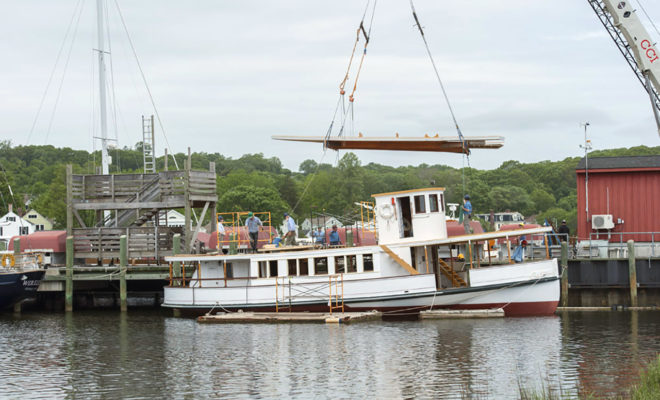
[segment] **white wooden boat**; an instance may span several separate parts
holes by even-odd
[[[165,289],[163,306],[201,314],[212,310],[221,311],[249,310],[262,311],[352,311],[377,310],[395,313],[412,313],[435,308],[472,309],[503,308],[507,315],[548,315],[554,313],[559,301],[560,290],[557,260],[548,257],[516,263],[511,262],[511,240],[522,235],[544,234],[551,229],[547,227],[447,237],[444,197],[444,188],[427,188],[374,195],[378,245],[351,247],[286,247],[254,254],[214,255],[179,255],[165,258],[172,264],[170,283]],[[464,255],[465,261],[458,261],[459,252]]]

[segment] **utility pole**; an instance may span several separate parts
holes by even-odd
[[[586,219],[589,223],[589,210],[588,203],[589,205],[588,188],[588,151],[592,149],[591,141],[587,139],[587,127],[590,125],[589,122],[584,122],[586,123],[580,125],[584,127],[584,145],[579,146],[584,149],[585,153],[585,205]]]

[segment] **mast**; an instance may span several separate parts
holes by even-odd
[[[99,79],[100,113],[101,134],[102,152],[102,174],[107,175],[109,172],[109,166],[110,160],[108,155],[107,142],[107,122],[106,99],[105,63],[104,60],[105,51],[104,46],[104,0],[97,0],[97,25],[98,47]]]

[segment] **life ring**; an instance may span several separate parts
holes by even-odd
[[[394,215],[394,209],[392,205],[386,203],[378,207],[378,213],[381,218],[386,219],[391,219]]]
[[[3,267],[14,267],[15,265],[15,259],[13,255],[11,254],[5,254],[2,256],[2,260],[1,263]]]

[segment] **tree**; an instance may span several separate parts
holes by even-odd
[[[551,207],[555,206],[556,201],[554,196],[542,189],[537,188],[533,190],[532,194],[529,196],[534,203],[534,208],[535,206],[534,212],[537,213],[548,209]]]

